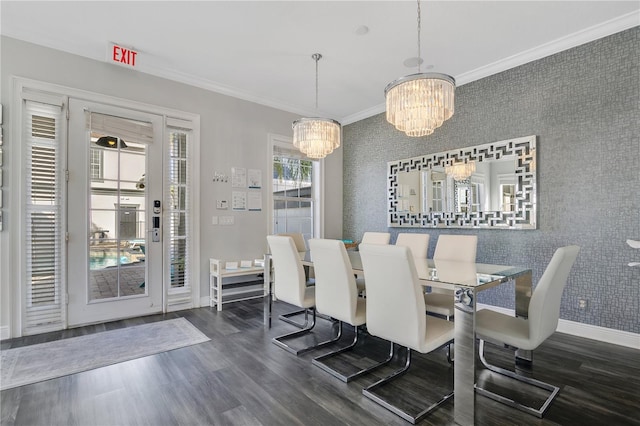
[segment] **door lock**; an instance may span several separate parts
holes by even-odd
[[[153,216],[152,221],[153,219],[152,236],[152,242],[160,242],[160,216]],[[161,200],[153,200],[153,211],[154,215],[161,215]]]
[[[159,242],[160,240],[160,217],[158,216],[153,216],[153,220],[152,235],[152,242]]]

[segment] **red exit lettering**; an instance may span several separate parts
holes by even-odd
[[[112,50],[112,60],[120,64],[128,65],[132,67],[136,67],[136,57],[138,52],[131,49],[126,48],[117,45],[113,45]]]

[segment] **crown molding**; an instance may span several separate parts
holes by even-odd
[[[456,83],[458,87],[525,64],[590,42],[640,25],[640,15],[637,10],[569,35],[506,58],[459,75],[455,76]],[[344,125],[354,123],[385,111],[385,104],[381,104],[347,116],[340,120]]]
[[[246,101],[288,112],[298,115],[315,117],[320,115],[328,116],[315,110],[309,110],[304,108],[289,104],[272,100],[267,98],[255,95],[237,88],[179,71],[153,66],[148,66],[141,65],[139,71],[158,77],[177,82],[189,85],[220,94]]]
[[[386,111],[386,103],[380,104],[353,114],[343,117],[340,121],[343,125],[347,125],[373,116],[382,113]]]
[[[455,77],[457,85],[460,86],[516,67],[590,42],[634,27],[640,25],[640,15],[635,11],[585,29],[506,58],[468,72],[459,75]]]
[[[637,11],[629,13],[517,54],[459,75],[455,76],[457,87],[551,55],[640,25],[640,16]],[[240,89],[186,73],[149,64],[141,64],[138,71],[232,97],[303,116],[318,116],[318,111],[305,109],[298,106],[280,102],[246,92]],[[94,52],[83,52],[84,49],[80,42],[71,45],[68,41],[58,40],[50,35],[39,35],[17,31],[13,33],[3,33],[3,35],[50,48],[104,62],[105,57]],[[344,125],[350,124],[384,112],[386,108],[385,104],[379,104],[361,111],[336,119]],[[332,114],[323,114],[324,117]]]

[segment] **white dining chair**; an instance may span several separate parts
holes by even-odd
[[[315,298],[315,288],[306,285],[306,279],[302,263],[294,242],[290,236],[268,235],[267,239],[272,257],[274,273],[276,277],[274,288],[274,293],[277,299],[304,309],[305,321],[303,328],[294,332],[272,338],[274,344],[296,355],[312,350],[316,344],[302,349],[296,349],[286,344],[285,341],[308,333],[314,328],[316,321]],[[309,324],[308,312],[312,313],[312,319]]]
[[[473,235],[457,235],[443,234],[438,237],[433,259],[438,260],[475,263],[476,259],[477,243],[477,236]],[[444,316],[449,320],[454,314],[454,297],[453,292],[449,290],[432,287],[431,292],[424,295],[427,312],[430,313]]]
[[[307,248],[306,243],[304,237],[302,233],[279,233],[275,235],[286,236],[290,236],[293,240],[297,251],[301,253],[307,252]]]
[[[281,233],[275,234],[281,236],[288,236],[293,239],[296,249],[302,258],[307,250],[306,242],[302,233],[291,233]],[[291,312],[280,314],[278,318],[283,321],[293,325],[299,328],[304,328],[305,324],[296,321],[291,318],[296,317],[305,312],[305,310],[296,310]],[[315,284],[312,276],[313,272],[309,267],[304,267],[305,272],[306,284],[307,286]]]
[[[480,339],[479,350],[480,359],[486,368],[492,371],[551,392],[549,396],[539,408],[524,405],[509,398],[487,390],[480,386],[476,386],[476,390],[480,394],[541,418],[559,391],[558,387],[511,371],[488,363],[484,355],[485,341],[517,349],[534,350],[556,331],[559,319],[561,298],[571,269],[577,257],[580,248],[576,246],[568,246],[557,249],[537,285],[530,300],[528,310],[528,318],[515,317],[487,309],[481,309],[476,314],[476,336]]]
[[[333,351],[313,359],[312,363],[346,383],[391,361],[391,356],[384,361],[348,374],[336,370],[328,365],[326,361],[354,348],[358,342],[358,327],[364,325],[366,321],[366,302],[364,298],[360,297],[350,260],[343,242],[339,240],[325,239],[310,239],[309,244],[313,263],[316,274],[316,308],[318,312],[337,320],[339,324],[337,333],[333,341],[337,341],[341,337],[344,322],[354,327],[354,338],[351,344],[338,350]]]
[[[428,250],[429,240],[429,234],[423,233],[399,233],[396,239],[395,245],[409,247],[411,251],[414,258],[421,259],[426,259]]]
[[[390,233],[384,232],[364,232],[362,239],[361,244],[385,244],[383,245],[389,244],[390,238]]]
[[[382,387],[409,370],[412,349],[425,354],[448,345],[454,339],[454,323],[426,314],[422,287],[418,278],[413,256],[407,246],[363,244],[359,248],[363,267],[367,280],[366,317],[367,329],[370,334],[389,341],[391,345],[390,354],[396,344],[407,348],[406,363],[401,369],[365,388],[363,394],[411,423],[415,424],[443,403],[453,396],[453,391],[445,395],[441,399],[416,413],[400,406],[384,396],[385,392],[376,392]],[[448,367],[451,372],[453,367]]]
[[[360,244],[380,244],[385,245],[389,244],[390,240],[390,233],[382,232],[373,232],[369,231],[364,233]],[[362,292],[366,287],[364,273],[357,273],[356,276],[358,283],[359,288]]]

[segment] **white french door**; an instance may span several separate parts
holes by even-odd
[[[163,311],[163,247],[162,238],[164,201],[163,194],[163,120],[161,116],[83,100],[69,99],[69,121],[67,227],[69,235],[67,258],[68,325],[73,326],[159,312]]]

